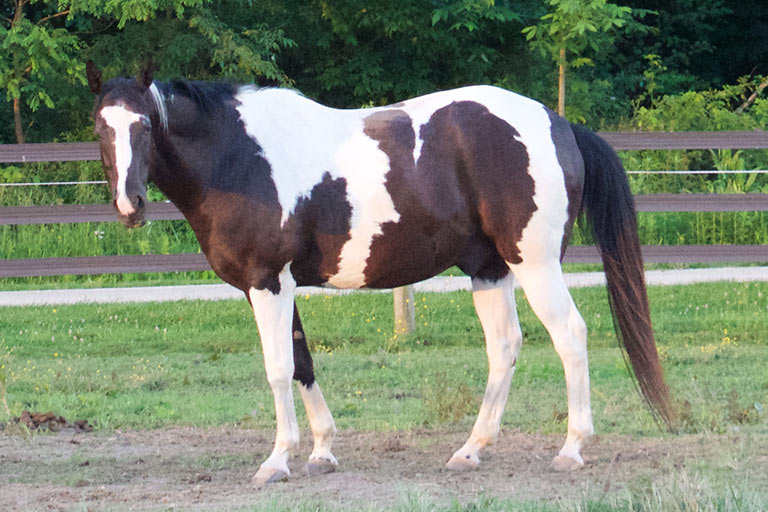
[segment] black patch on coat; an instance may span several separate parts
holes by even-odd
[[[302,285],[320,285],[327,282],[330,277],[338,273],[340,256],[343,246],[350,238],[352,207],[347,198],[347,183],[345,178],[334,179],[327,171],[321,181],[312,188],[309,197],[300,197],[291,220],[296,223],[299,242],[296,259],[291,263],[291,271],[296,281]]]
[[[293,312],[293,332],[292,336],[293,342],[293,346],[294,370],[293,379],[298,381],[310,390],[315,381],[315,377],[313,367],[313,362],[306,340],[306,338],[300,318],[297,306],[294,301]]]
[[[494,115],[482,104],[465,101],[452,104],[436,112],[428,124],[423,128],[422,133],[433,123],[447,125],[453,123],[461,127],[458,143],[466,156],[465,170],[472,189],[482,231],[494,244],[501,257],[508,263],[522,263],[517,245],[524,230],[537,207],[533,200],[536,185],[529,173],[529,158],[526,146],[515,138],[520,136],[518,131],[504,120]]]
[[[568,218],[565,228],[561,248],[561,261],[564,256],[574,223],[581,209],[582,195],[584,184],[584,163],[569,122],[548,108],[547,110],[551,123],[551,135],[556,151],[556,155],[563,172],[568,201]]]

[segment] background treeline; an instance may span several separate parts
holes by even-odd
[[[0,81],[7,93],[0,109],[0,143],[15,143],[14,102],[25,141],[40,142],[63,138],[83,138],[87,135],[91,98],[84,84],[84,62],[93,58],[110,76],[133,75],[145,56],[151,55],[159,78],[223,79],[289,85],[322,102],[340,108],[392,102],[433,91],[473,83],[490,83],[507,87],[555,107],[557,96],[557,56],[548,51],[560,42],[568,48],[567,112],[569,119],[586,123],[595,128],[616,126],[663,96],[734,86],[745,80],[748,84],[726,101],[735,109],[746,100],[768,65],[768,4],[762,0],[620,0],[621,8],[601,0],[166,0],[4,0],[0,5]],[[539,26],[536,38],[525,28]]]
[[[92,138],[91,97],[84,79],[85,62],[92,58],[108,76],[133,75],[150,54],[158,79],[187,78],[290,86],[323,103],[342,108],[385,104],[437,90],[475,83],[499,84],[557,108],[559,67],[565,72],[565,113],[569,120],[605,130],[750,130],[768,127],[768,36],[768,4],[763,0],[621,0],[618,5],[601,0],[306,0],[6,0],[0,4],[0,79],[8,100],[0,103],[0,143],[88,140]],[[115,223],[0,227],[0,258],[24,258],[198,251],[197,243],[185,222],[154,222],[141,230],[128,232]],[[639,223],[646,244],[768,244],[768,215],[762,212],[641,214]],[[768,151],[722,151],[635,151],[621,154],[629,170],[768,169]],[[685,192],[768,193],[768,174],[631,175],[634,193]],[[0,206],[106,202],[107,187],[82,185],[50,187],[0,187]],[[0,183],[103,179],[98,162],[2,165]],[[576,229],[573,243],[587,243],[589,239]],[[163,200],[161,193],[151,190],[150,200]]]

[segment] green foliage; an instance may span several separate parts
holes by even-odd
[[[283,83],[289,82],[276,61],[276,53],[295,44],[279,28],[269,27],[260,19],[261,13],[251,0],[210,1],[204,0],[113,0],[105,2],[98,0],[21,0],[0,26],[0,80],[9,101],[20,98],[33,113],[42,105],[52,109],[67,105],[77,111],[76,122],[85,123],[88,102],[71,85],[85,86],[84,63],[90,56],[105,68],[108,74],[133,74],[148,54],[154,56],[161,76],[204,78],[224,77],[250,82],[256,77],[264,77]],[[69,128],[79,129],[83,125],[74,125]],[[29,125],[18,129],[28,130]]]
[[[632,12],[631,8],[610,3],[605,0],[547,0],[551,11],[542,16],[539,24],[526,27],[522,32],[526,35],[526,39],[534,42],[534,47],[550,55],[553,60],[560,62],[560,49],[564,49],[569,53],[579,53],[589,46],[596,51],[605,40],[595,36],[608,33],[625,25]],[[568,63],[575,68],[591,63],[590,58],[578,57]]]
[[[24,142],[26,128],[20,115],[22,103],[34,112],[42,105],[52,109],[56,103],[53,98],[55,92],[61,91],[61,82],[85,85],[84,66],[77,57],[82,45],[78,37],[65,28],[52,26],[56,20],[64,15],[67,11],[58,11],[56,2],[33,2],[44,6],[49,13],[34,20],[27,17],[25,10],[28,0],[19,0],[9,18],[3,18],[0,24],[0,84],[6,91],[6,100],[14,103],[16,109],[14,121],[17,142]]]
[[[644,55],[657,54],[669,69],[658,81],[658,91],[662,94],[679,94],[687,90],[718,86],[733,80],[737,77],[753,71],[752,66],[743,68],[735,75],[712,81],[713,75],[717,75],[717,70],[710,67],[716,62],[722,60],[720,44],[718,37],[720,33],[730,33],[731,39],[737,39],[739,23],[743,27],[745,23],[731,19],[735,11],[750,10],[744,3],[731,0],[678,0],[674,2],[647,2],[634,0],[627,3],[631,6],[643,6],[651,4],[657,15],[648,18],[648,24],[654,28],[654,32],[629,34],[620,42],[623,55],[621,62],[638,72]]]
[[[677,95],[657,96],[657,80],[662,79],[668,71],[657,55],[648,55],[648,68],[644,74],[647,80],[644,90],[635,103],[635,114],[621,129],[644,131],[714,131],[763,129],[768,123],[768,99],[757,98],[751,107],[740,113],[735,112],[758,86],[762,80],[760,76],[740,79],[736,84],[702,91],[690,91]],[[698,213],[643,213],[638,216],[641,241],[646,244],[768,244],[768,214],[764,212],[702,212]],[[620,152],[625,168],[632,171],[673,171],[706,170],[736,171],[768,169],[768,150],[646,150]],[[636,174],[629,177],[633,193],[640,194],[664,193],[768,193],[768,175],[755,173],[689,174],[671,172],[667,174]],[[586,243],[590,238],[578,227],[573,234],[574,244]]]
[[[493,83],[515,73],[505,65],[514,60],[517,72],[529,60],[523,40],[507,37],[519,31],[523,14],[531,11],[530,2],[512,3],[506,1],[462,0],[431,2],[398,1],[364,3],[348,1],[333,1],[312,3],[301,9],[286,10],[280,18],[288,21],[286,32],[293,35],[298,47],[284,53],[280,60],[281,66],[303,92],[326,103],[340,107],[357,107],[361,105],[390,103],[421,94],[469,83]]]
[[[55,104],[47,89],[51,82],[64,78],[85,84],[84,67],[75,56],[81,47],[79,40],[65,29],[50,29],[23,18],[10,27],[0,26],[0,48],[4,57],[0,60],[0,85],[6,89],[6,97],[7,101],[24,96],[28,105],[34,112],[42,103],[53,109]]]
[[[647,88],[636,103],[634,115],[624,129],[644,131],[718,131],[763,129],[768,123],[768,99],[757,98],[751,107],[739,114],[736,110],[756,88],[762,77],[742,78],[734,85],[726,85],[719,89],[686,92],[679,95],[655,96],[655,81],[665,73],[665,68],[656,56],[649,56],[650,69],[645,75],[654,79],[648,81]],[[626,168],[630,170],[684,170],[715,169],[727,171],[758,169],[768,169],[768,150],[722,150],[714,151],[648,150],[621,153]],[[768,177],[764,175],[739,175],[729,174],[697,176],[679,176],[673,175],[642,175],[630,177],[635,193],[680,192],[728,192],[732,193],[761,192],[768,190]]]
[[[603,0],[547,0],[551,11],[543,15],[538,24],[525,27],[522,31],[534,49],[551,58],[559,69],[558,98],[558,113],[565,113],[565,76],[567,68],[578,68],[588,65],[592,66],[594,61],[583,53],[588,48],[595,52],[601,47],[612,40],[614,30],[625,26],[631,18],[632,9],[607,2]],[[586,118],[576,109],[571,108],[567,117],[585,122]],[[585,84],[577,81],[575,89],[584,91]]]
[[[483,20],[489,20],[505,22],[522,20],[520,15],[504,5],[497,6],[494,0],[458,0],[444,6],[435,8],[432,13],[432,25],[437,25],[442,22],[450,23],[449,30],[455,30],[464,29],[470,32],[479,29]]]

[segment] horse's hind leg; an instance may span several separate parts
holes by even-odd
[[[580,452],[583,445],[593,432],[592,415],[591,411],[586,338],[586,326],[573,301],[565,283],[559,260],[545,262],[521,263],[510,267],[519,281],[533,310],[548,331],[564,368],[567,391],[568,411],[568,433],[566,441],[552,465],[553,469],[562,471],[580,468],[584,464]]]
[[[516,312],[514,292],[514,277],[511,273],[496,282],[473,278],[473,301],[485,335],[489,367],[487,386],[479,413],[471,434],[465,445],[454,454],[447,464],[448,469],[457,470],[477,469],[479,462],[479,452],[486,446],[494,443],[499,433],[501,417],[506,403],[517,356],[522,342],[522,336]]]
[[[314,448],[305,467],[305,472],[310,475],[334,472],[338,463],[330,450],[336,433],[335,423],[325,401],[319,386],[315,379],[312,361],[298,311],[294,303],[293,332],[293,339],[295,370],[293,378],[297,381],[307,415],[314,440]]]

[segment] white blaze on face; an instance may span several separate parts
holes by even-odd
[[[132,160],[132,151],[130,137],[130,128],[132,124],[139,122],[146,116],[128,110],[124,105],[106,106],[101,110],[100,114],[108,126],[114,130],[115,136],[114,144],[117,181],[116,205],[121,214],[128,215],[134,213],[135,209],[130,199],[126,193],[126,184],[128,171]]]

